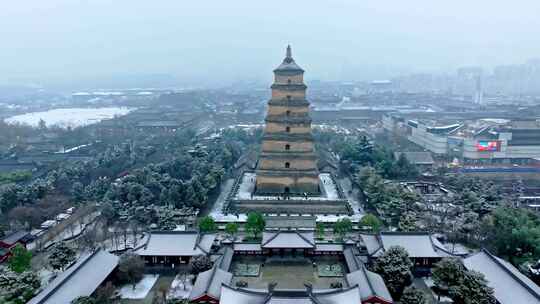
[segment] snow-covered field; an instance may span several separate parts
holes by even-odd
[[[122,299],[144,299],[152,288],[156,282],[160,275],[144,275],[142,280],[135,285],[135,290],[131,284],[125,285],[120,288],[119,292]]]
[[[136,109],[133,108],[121,107],[104,107],[102,108],[74,108],[56,109],[43,112],[36,112],[13,116],[4,120],[8,123],[16,123],[25,124],[36,127],[41,119],[44,120],[47,126],[52,126],[54,125],[66,128],[67,127],[78,127],[93,124],[105,119],[110,119],[116,116],[123,116]]]

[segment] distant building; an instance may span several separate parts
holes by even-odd
[[[435,162],[431,154],[431,152],[396,152],[395,151],[394,156],[395,159],[399,159],[402,155],[412,164],[416,166],[421,170],[430,170],[434,166]]]
[[[464,126],[458,123],[441,125],[434,125],[421,121],[409,120],[408,125],[411,129],[411,134],[407,137],[410,141],[438,155],[444,155],[448,153],[449,149],[449,136]]]

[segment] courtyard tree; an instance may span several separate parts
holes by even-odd
[[[415,231],[416,229],[416,214],[412,212],[406,212],[401,216],[399,220],[398,227],[399,231],[408,232]]]
[[[340,239],[342,239],[346,234],[352,230],[352,222],[347,218],[343,218],[338,220],[334,223],[333,231],[336,236]]]
[[[318,239],[322,239],[324,238],[325,228],[324,224],[322,222],[318,222],[317,224],[316,222],[316,234]]]
[[[255,212],[249,212],[248,215],[247,221],[245,225],[246,230],[251,233],[253,238],[257,238],[259,234],[263,231],[266,224],[264,218],[261,213]]]
[[[213,263],[209,257],[205,255],[198,255],[191,258],[190,263],[190,269],[192,273],[196,275],[200,273],[201,272],[211,269],[213,265]]]
[[[370,231],[374,232],[378,232],[380,231],[383,224],[382,223],[379,219],[379,218],[372,214],[367,214],[362,217],[362,218],[358,224],[362,227],[369,227]]]
[[[9,269],[17,273],[21,273],[29,269],[30,269],[30,265],[32,257],[32,253],[23,246],[21,244],[17,244],[11,251],[12,256],[9,257],[8,262]]]
[[[70,265],[76,258],[76,254],[75,250],[70,247],[64,242],[61,242],[55,246],[50,255],[48,259],[51,266],[54,270],[64,270],[66,266]]]
[[[405,289],[401,298],[400,301],[401,304],[425,304],[426,302],[426,297],[423,291],[415,287],[411,286],[410,286],[406,288]]]
[[[412,277],[411,271],[413,264],[407,252],[403,247],[397,246],[392,246],[379,257],[374,264],[373,270],[382,276],[393,298],[398,299],[400,298],[405,287],[410,285]]]
[[[231,223],[227,223],[226,227],[225,225],[225,230],[230,236],[234,238],[235,236],[238,232],[238,224],[234,222],[229,222]]]
[[[120,259],[118,269],[118,277],[120,281],[132,285],[134,290],[136,285],[143,277],[145,266],[144,261],[137,254],[128,253],[121,256]]]
[[[437,289],[444,294],[447,294],[450,287],[457,285],[463,276],[465,269],[461,262],[456,258],[444,258],[436,264],[432,271],[432,273],[434,284]]]
[[[216,224],[214,220],[211,216],[206,216],[202,218],[201,218],[199,222],[199,228],[200,232],[206,233],[207,232],[213,232],[217,230],[217,228]]]

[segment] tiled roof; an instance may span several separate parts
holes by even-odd
[[[533,282],[527,277],[521,273],[511,264],[491,254],[486,250],[481,251],[464,259],[464,264],[467,269],[477,271],[483,274],[488,282],[488,285],[494,289],[494,296],[500,304],[529,303],[540,303],[540,287]]]
[[[308,232],[290,231],[279,231],[275,232],[265,231],[263,234],[261,246],[263,248],[315,248],[314,238],[314,234],[312,231]]]
[[[102,250],[100,250],[93,253],[84,255],[72,266],[59,275],[50,283],[36,296],[30,300],[27,304],[70,304],[72,300],[78,297],[91,295],[97,288],[110,274],[114,270],[118,264],[119,257]]]
[[[365,234],[361,234],[361,238],[366,246],[369,255],[374,256],[379,256],[383,254],[385,250],[393,246],[399,246],[405,248],[411,258],[434,258],[452,256],[437,239],[428,233],[418,232],[382,232],[377,235]]]
[[[136,253],[141,256],[192,256],[209,253],[216,236],[215,234],[200,234],[197,232],[153,232],[149,237],[146,244],[137,250]]]

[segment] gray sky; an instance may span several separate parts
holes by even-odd
[[[303,1],[207,0],[3,0],[0,6],[0,82],[15,79],[32,79],[45,82],[129,74],[169,73],[183,80],[211,83],[257,79],[270,80],[271,70],[281,61],[287,42],[292,44],[294,57],[312,79],[365,79],[381,77],[402,71],[411,72],[454,70],[457,66],[471,65],[489,66],[519,63],[540,55],[540,0],[396,0],[392,1],[366,0]]]

